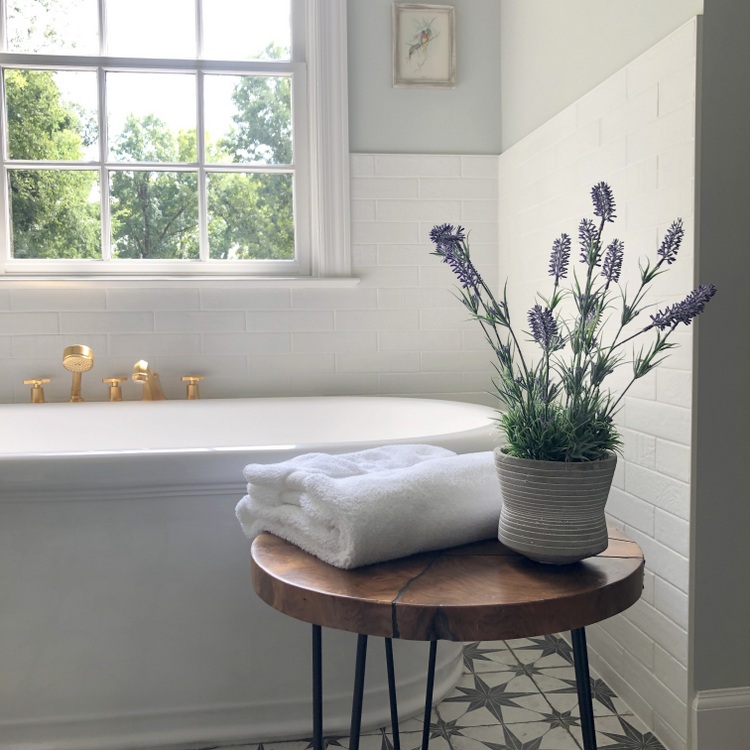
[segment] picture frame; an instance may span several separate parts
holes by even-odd
[[[393,2],[393,87],[423,87],[456,88],[456,27],[455,6]]]

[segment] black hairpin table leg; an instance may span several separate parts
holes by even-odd
[[[583,627],[571,631],[574,656],[574,663],[584,750],[597,750],[589,669],[585,630]]]
[[[322,661],[321,626],[312,624],[312,663],[313,683],[312,687],[313,703],[313,750],[323,750],[322,709]]]
[[[368,635],[360,634],[358,635],[355,672],[355,681],[353,695],[349,749],[352,750],[358,750],[359,746],[363,700],[366,659]]]
[[[430,734],[430,724],[432,705],[436,662],[437,644],[437,640],[431,640],[430,644],[428,668],[425,702],[424,718],[421,750],[427,750],[429,744]]]
[[[400,739],[395,679],[392,639],[387,637],[384,640],[385,646],[390,708],[390,712],[392,729],[392,740],[394,750],[400,750]]]

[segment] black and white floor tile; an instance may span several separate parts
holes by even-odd
[[[467,644],[464,649],[465,670],[455,690],[433,709],[430,729],[430,750],[581,750],[582,743],[571,646],[556,635],[502,642],[486,642]],[[592,690],[598,750],[664,750],[663,746],[602,680],[592,676]],[[414,750],[422,745],[422,720],[411,719],[400,724],[401,750]],[[360,750],[394,750],[389,726],[361,735]],[[310,739],[235,746],[231,750],[311,750]],[[326,737],[326,749],[348,748],[348,737]]]

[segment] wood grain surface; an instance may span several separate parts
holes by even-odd
[[[410,640],[448,640],[465,642],[538,636],[582,627],[605,619],[630,607],[642,595],[644,559],[640,547],[623,533],[610,528],[608,548],[599,555],[577,563],[561,566],[539,564],[515,553],[495,539],[375,564],[348,571],[335,568],[274,535],[263,533],[252,544],[253,585],[260,598],[279,611],[297,619],[335,629]]]

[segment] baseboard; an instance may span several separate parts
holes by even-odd
[[[311,707],[292,700],[282,707],[283,699],[271,698],[268,705],[252,704],[200,707],[167,711],[132,713],[107,716],[73,717],[35,721],[0,722],[0,750],[187,750],[311,737]],[[351,690],[334,695],[329,692],[324,695],[324,732],[345,737],[349,732],[351,705]],[[398,680],[399,717],[404,718],[420,715],[424,709],[424,673],[414,677]],[[386,687],[365,691],[362,720],[363,732],[391,723]],[[464,669],[460,652],[436,663],[433,701],[437,703],[453,690]],[[282,723],[278,719],[280,713],[286,717]]]
[[[701,691],[697,693],[693,701],[691,714],[692,732],[691,750],[737,750],[747,745],[750,728],[750,686],[744,687]]]

